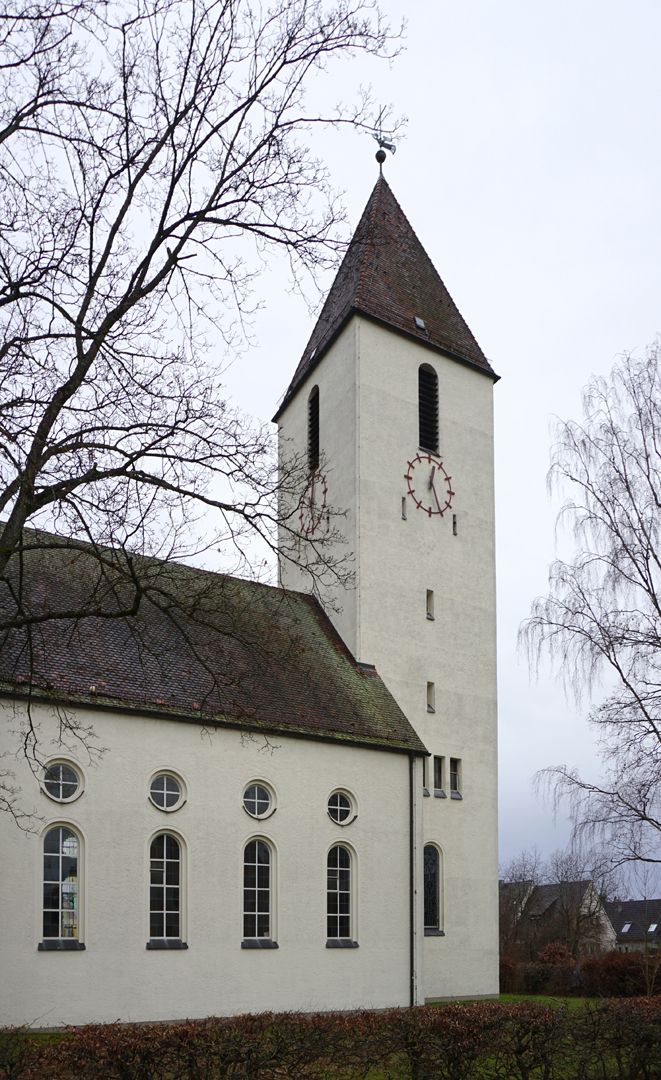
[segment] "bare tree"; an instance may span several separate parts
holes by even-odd
[[[562,943],[574,957],[607,948],[615,938],[603,903],[618,891],[619,879],[601,855],[593,851],[582,853],[571,848],[554,852],[544,860],[537,850],[523,852],[504,869],[500,886],[501,954],[533,960],[545,946],[557,942]]]
[[[519,953],[521,941],[521,920],[525,906],[533,890],[543,880],[543,863],[541,855],[537,849],[523,851],[499,871],[499,946],[501,955],[515,956]]]
[[[6,516],[0,543],[0,576],[20,544],[25,525],[38,523],[62,534],[168,554],[195,505],[213,510],[214,544],[237,539],[245,526],[272,542],[276,514],[270,434],[247,424],[224,399],[217,363],[208,364],[209,345],[233,341],[236,319],[246,314],[251,279],[271,251],[283,250],[295,270],[326,264],[336,248],[338,217],[323,170],[304,144],[310,126],[331,120],[305,114],[303,96],[307,83],[335,55],[386,51],[390,37],[374,10],[346,0],[285,0],[266,10],[248,0],[132,0],[126,5],[42,4],[39,0],[2,19],[4,67],[0,70],[0,213],[3,221],[0,273],[2,403],[0,409],[0,512]],[[358,123],[359,112],[333,121]]]
[[[661,416],[660,345],[656,343],[641,360],[628,355],[615,366],[609,379],[595,378],[584,391],[584,420],[559,424],[549,481],[573,492],[560,517],[571,524],[580,549],[573,562],[556,561],[550,569],[550,595],[536,600],[522,634],[534,659],[547,652],[557,662],[578,697],[602,678],[611,693],[588,714],[596,733],[604,773],[590,780],[565,764],[544,772],[557,803],[569,799],[576,839],[601,842],[616,866],[635,861],[661,862],[661,501]]]
[[[277,477],[271,433],[240,416],[222,393],[220,354],[232,347],[249,312],[255,275],[280,252],[295,276],[335,260],[341,219],[324,171],[309,149],[310,128],[329,123],[361,125],[366,106],[322,114],[305,108],[305,92],[332,59],[391,52],[393,38],[370,0],[279,0],[267,7],[250,0],[25,0],[0,15],[0,556],[0,634],[28,636],[43,619],[131,618],[147,600],[174,618],[181,598],[140,554],[171,560],[205,548],[232,550],[243,569],[252,536],[274,547],[278,524],[294,535],[299,531],[298,508],[304,485],[304,463],[296,459]],[[57,550],[86,541],[96,556],[96,574],[84,600],[35,605],[24,580],[36,552]],[[337,573],[317,533],[305,562],[312,573]],[[278,490],[290,516],[278,522]]]

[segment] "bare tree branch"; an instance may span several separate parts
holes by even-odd
[[[306,89],[333,60],[363,54],[390,56],[398,43],[370,0],[278,0],[268,9],[250,0],[109,0],[25,0],[0,16],[0,508],[0,635],[24,633],[26,649],[43,620],[131,619],[146,600],[178,619],[172,598],[141,577],[139,553],[174,560],[208,549],[231,552],[237,570],[248,570],[256,540],[274,552],[278,533],[308,550],[305,560],[313,589],[323,575],[347,575],[337,557],[340,517],[329,507],[325,525],[312,539],[301,534],[299,514],[308,465],[295,455],[277,475],[273,435],[236,413],[223,392],[218,350],[230,351],[251,308],[251,290],[260,267],[282,250],[297,275],[333,264],[341,247],[342,218],[323,167],[309,151],[310,126],[365,123],[365,103],[353,112],[330,109],[325,115],[306,110]],[[97,555],[98,579],[82,608],[63,603],[38,610],[24,601],[23,559],[39,539],[34,527],[50,532],[49,545],[84,539]]]
[[[584,393],[584,421],[560,423],[550,471],[550,483],[569,487],[574,494],[561,511],[561,519],[570,523],[580,550],[572,563],[557,561],[550,569],[550,595],[535,600],[530,618],[521,629],[533,665],[546,652],[555,660],[579,699],[582,689],[603,678],[612,688],[607,698],[590,712],[589,719],[596,731],[603,768],[603,777],[589,781],[564,764],[543,773],[557,803],[570,800],[576,839],[604,842],[615,865],[638,861],[661,863],[661,348],[657,342],[642,360],[627,356],[613,370],[610,380],[594,379]]]

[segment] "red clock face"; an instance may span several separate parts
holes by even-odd
[[[312,536],[322,523],[326,507],[327,491],[327,484],[326,477],[320,472],[315,472],[310,477],[301,501],[299,516],[300,527],[301,533],[305,536]]]
[[[420,452],[407,464],[408,468],[405,474],[409,495],[419,510],[431,517],[436,515],[442,517],[451,507],[455,493],[452,487],[452,480],[445,468],[441,459],[429,452]]]

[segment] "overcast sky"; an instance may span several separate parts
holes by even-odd
[[[579,417],[581,389],[592,373],[606,374],[621,351],[641,349],[661,331],[661,4],[647,0],[532,0],[473,0],[399,3],[389,0],[380,6],[394,22],[407,17],[406,51],[390,65],[353,61],[329,74],[331,93],[348,100],[354,87],[371,83],[375,98],[409,118],[405,135],[385,167],[387,179],[461,311],[502,380],[496,386],[496,468],[499,611],[501,860],[535,844],[545,853],[565,844],[567,828],[531,790],[534,771],[560,761],[596,769],[596,758],[582,714],[548,673],[534,683],[516,646],[517,629],[535,595],[545,591],[548,567],[555,553],[554,521],[557,509],[546,492],[552,417]],[[227,373],[231,391],[243,409],[269,420],[295,368],[314,322],[302,299],[289,294],[283,275],[272,275],[260,285],[264,306],[254,325],[256,345]],[[368,137],[346,130],[323,138],[316,146],[342,192],[353,229],[376,179],[375,146]]]

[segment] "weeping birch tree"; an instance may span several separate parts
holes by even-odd
[[[616,364],[609,378],[594,378],[583,393],[583,420],[560,423],[553,450],[550,483],[569,495],[561,511],[561,521],[570,524],[579,551],[573,561],[557,561],[551,566],[548,595],[537,599],[522,632],[534,661],[546,654],[559,665],[580,700],[582,689],[608,687],[605,696],[588,715],[596,736],[600,766],[588,777],[566,763],[544,771],[557,803],[569,801],[576,840],[603,843],[613,864],[661,861],[661,346],[656,342],[641,359],[629,355]]]

